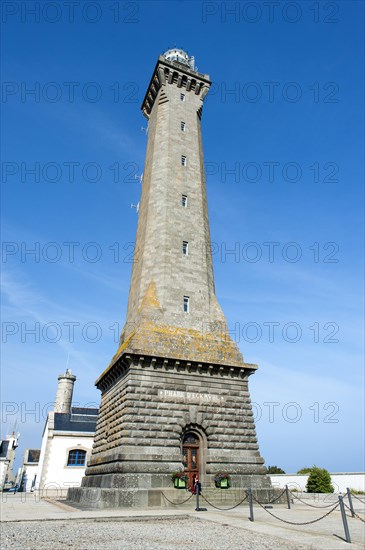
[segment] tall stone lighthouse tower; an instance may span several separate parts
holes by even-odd
[[[173,49],[159,57],[142,105],[142,110],[148,121],[148,139],[134,261],[129,296],[127,317],[117,352],[96,383],[102,394],[100,411],[92,454],[81,488],[69,490],[69,498],[98,506],[138,506],[161,504],[161,490],[166,491],[171,487],[171,472],[184,468],[190,477],[198,474],[205,486],[211,483],[215,472],[222,470],[231,472],[233,486],[271,488],[258,448],[248,388],[248,378],[258,366],[245,363],[236,343],[229,337],[226,320],[216,298],[212,263],[201,130],[202,104],[211,84],[208,75],[197,72],[193,60],[183,50]]]

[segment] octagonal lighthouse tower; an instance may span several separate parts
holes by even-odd
[[[100,411],[92,454],[80,489],[70,489],[69,498],[98,507],[159,505],[164,503],[162,492],[176,500],[180,492],[172,489],[171,473],[184,468],[190,480],[198,474],[205,488],[213,485],[214,474],[222,470],[230,472],[232,487],[252,487],[261,490],[271,488],[258,448],[248,388],[248,378],[258,366],[245,363],[236,343],[229,336],[226,320],[215,296],[201,131],[203,102],[211,83],[208,75],[197,72],[193,60],[183,50],[173,49],[159,57],[142,104],[142,110],[148,121],[148,140],[127,316],[117,352],[96,383],[102,394]]]

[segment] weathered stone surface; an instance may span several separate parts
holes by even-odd
[[[247,381],[243,379],[233,380],[229,377],[220,379],[219,391],[216,386],[214,377],[196,372],[188,376],[171,372],[169,380],[159,371],[154,372],[154,387],[150,387],[150,399],[148,407],[141,410],[142,395],[144,400],[148,387],[149,369],[146,365],[147,357],[142,368],[139,357],[130,357],[129,370],[108,390],[103,393],[98,426],[99,433],[95,440],[92,456],[87,469],[83,485],[90,485],[94,476],[107,475],[120,472],[124,474],[140,473],[151,474],[155,472],[167,475],[181,467],[181,435],[186,428],[193,425],[204,433],[207,441],[206,457],[207,473],[213,470],[223,469],[246,475],[264,474],[263,461],[259,454],[255,430],[252,416],[245,416],[245,422],[226,420],[233,417],[230,411],[240,410],[239,401],[231,401],[229,397],[233,390],[240,396],[240,389],[245,395],[246,406],[248,408]],[[130,400],[133,413],[121,414],[117,408],[113,410],[110,405],[119,395]],[[205,390],[199,393],[189,391],[199,377]],[[115,434],[107,427],[118,418],[119,432]],[[141,384],[135,387],[135,391],[129,396],[128,389],[137,377]],[[170,419],[170,423],[164,422],[162,413],[165,409]],[[189,398],[192,394],[197,402],[192,406]],[[209,402],[209,398],[214,396],[218,400]],[[164,389],[162,393],[155,392],[156,388]],[[143,418],[143,422],[136,422],[137,418]],[[174,390],[177,385],[181,390]],[[226,399],[220,400],[223,395]],[[111,484],[114,478],[109,479]]]
[[[112,361],[111,366],[125,353],[144,354],[188,360],[198,360],[208,363],[240,366],[244,362],[237,345],[229,336],[226,321],[215,295],[206,190],[200,119],[204,98],[210,87],[209,76],[191,72],[189,68],[172,64],[160,57],[152,86],[155,97],[148,111],[149,129],[137,234],[126,322],[120,341],[120,346]],[[194,82],[188,92],[186,86],[179,87],[175,77],[169,82],[172,74]],[[190,296],[190,313],[183,312],[183,296]],[[188,242],[188,256],[182,254],[182,241]],[[187,195],[187,207],[182,207],[182,194]],[[186,156],[186,166],[182,165],[181,156]],[[185,93],[185,101],[180,100],[181,91]],[[181,122],[186,124],[181,132]]]

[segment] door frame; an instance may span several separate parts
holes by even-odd
[[[203,483],[205,483],[206,477],[206,460],[208,452],[207,438],[205,433],[203,429],[199,426],[195,424],[188,424],[183,430],[181,436],[181,443],[180,447],[181,451],[181,456],[182,458],[183,448],[184,444],[183,443],[184,437],[189,433],[194,434],[198,439],[198,470],[199,480]]]
[[[187,463],[185,467],[185,471],[189,477],[189,486],[193,486],[193,481],[195,474],[200,480],[200,442],[199,438],[196,433],[189,431],[184,434],[182,444],[182,453],[184,459],[184,449],[186,449]],[[185,437],[191,434],[196,437],[196,441],[189,443],[184,442]],[[196,468],[194,469],[188,466],[192,466],[192,456],[194,449],[196,452]]]

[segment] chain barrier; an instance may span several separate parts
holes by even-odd
[[[365,504],[365,501],[362,500],[354,494],[351,493],[351,497],[352,497],[358,500],[363,504]]]
[[[354,514],[354,516],[364,523],[365,523],[365,520],[358,515],[355,511],[351,510],[351,508],[344,503],[344,505],[349,511],[350,509],[350,512]]]
[[[185,500],[181,502],[174,502],[172,501],[161,491],[162,496],[170,503],[177,506],[180,505],[184,504],[190,500],[193,496],[193,494],[192,494]]]
[[[329,511],[319,518],[318,518],[314,520],[302,523],[297,522],[293,522],[285,520],[268,511],[260,502],[258,502],[256,498],[252,495],[252,496],[256,503],[260,505],[265,511],[276,519],[290,525],[296,525],[300,526],[309,525],[317,522],[323,519],[329,515],[335,510],[339,507],[339,503],[338,503]]]
[[[247,499],[247,494],[244,498],[244,499],[237,504],[231,507],[227,508],[220,508],[210,503],[202,494],[200,495],[209,506],[211,506],[216,509],[222,511],[226,511],[231,510],[239,506]]]
[[[323,506],[316,506],[308,503],[301,499],[289,490],[289,493],[298,500],[308,506],[314,508],[321,509],[328,508],[334,505],[334,503],[331,503],[327,505]]]

